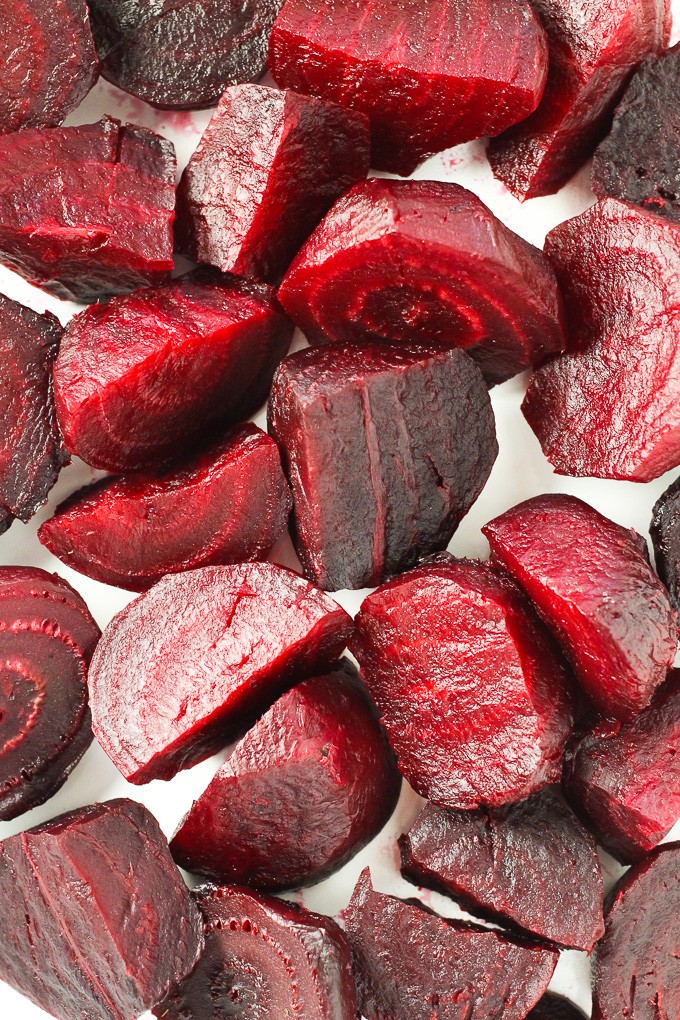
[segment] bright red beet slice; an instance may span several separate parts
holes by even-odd
[[[604,4],[593,4],[578,0],[531,0],[547,31],[550,53],[550,65],[544,96],[536,112],[491,143],[489,157],[493,171],[520,200],[556,192],[586,160],[609,128],[612,112],[632,71],[642,59],[665,49],[670,35],[670,0],[609,0]]]
[[[654,506],[650,532],[655,558],[657,572],[669,591],[671,601],[676,610],[680,610],[680,479],[676,479],[661,496]]]
[[[295,545],[308,578],[327,590],[373,586],[417,562],[422,556],[445,548],[460,522],[484,488],[497,454],[494,417],[484,379],[476,366],[463,351],[444,351],[431,346],[346,345],[335,344],[307,349],[285,358],[277,372],[269,405],[269,429],[280,444],[295,497]]]
[[[0,138],[0,260],[29,281],[63,298],[86,301],[167,279],[174,263],[172,231],[176,161],[172,143],[148,130],[105,117],[95,124],[64,128],[29,129]]]
[[[475,811],[451,811],[429,804],[400,842],[403,873],[417,884],[448,894],[476,914],[558,945],[590,952],[604,930],[602,879],[594,840],[556,793],[547,789],[519,803],[500,808]]]
[[[82,1020],[83,1016],[107,1020],[131,1020],[152,1006],[193,968],[202,947],[201,918],[168,851],[167,843],[154,817],[140,804],[122,799],[80,809],[0,843],[0,890],[3,906],[0,916],[0,977],[59,1020]]]
[[[59,421],[67,449],[95,467],[116,471],[154,467],[195,446],[197,436],[216,425],[233,423],[252,414],[266,399],[274,369],[287,349],[294,329],[278,307],[272,288],[199,270],[158,288],[145,289],[104,304],[92,305],[69,322],[54,370],[55,396]]]
[[[329,100],[369,116],[372,130],[372,167],[405,175],[411,174],[423,159],[446,148],[481,136],[495,135],[529,115],[538,105],[545,85],[547,70],[547,42],[542,28],[527,0],[384,0],[378,6],[365,0],[287,0],[275,23],[270,44],[269,67],[278,85]]]
[[[210,567],[166,577],[120,612],[107,627],[91,665],[89,681],[94,733],[102,746],[129,782],[140,784],[157,778],[170,779],[181,769],[196,764],[240,734],[281,694],[299,680],[332,663],[348,642],[353,621],[334,601],[292,572],[266,562],[223,567]]]
[[[577,498],[563,494],[545,494],[523,502],[483,527],[494,556],[524,589],[549,627],[553,630],[572,663],[578,681],[602,715],[630,721],[649,704],[657,687],[663,682],[677,650],[676,616],[664,587],[653,572],[637,534],[613,522]]]
[[[514,802],[560,778],[563,749],[572,725],[566,672],[550,637],[513,581],[485,563],[457,560],[442,553],[421,566],[389,582],[365,599],[356,620],[357,630],[351,646],[370,692],[376,700],[403,775],[417,792],[442,806],[466,809]]]
[[[303,682],[278,700],[244,737],[181,824],[170,845],[174,858],[182,868],[221,881],[245,884],[272,891],[317,883],[344,865],[378,834],[396,806],[401,784],[393,754],[355,668],[344,658],[329,674]]]
[[[566,998],[549,992],[545,994],[539,1002],[529,1014],[527,1020],[587,1020],[585,1013]]]
[[[361,115],[318,99],[256,85],[244,85],[226,90],[178,186],[177,248],[198,262],[211,264],[226,272],[278,282],[296,253],[336,200],[354,183],[365,178],[369,168],[369,134],[367,120]]]
[[[286,310],[312,343],[380,341],[436,343],[444,348],[462,347],[476,360],[488,381],[496,384],[564,349],[561,300],[553,271],[542,253],[506,228],[474,194],[453,183],[372,179],[351,189],[333,208],[298,254],[281,286],[279,297]]]

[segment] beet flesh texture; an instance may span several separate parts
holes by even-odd
[[[677,478],[664,492],[654,506],[650,532],[658,574],[668,590],[672,604],[676,610],[680,611],[680,478]]]
[[[562,302],[552,268],[542,253],[507,229],[474,194],[454,183],[371,179],[354,187],[336,203],[295,259],[279,290],[279,300],[311,343],[380,341],[437,344],[445,348],[462,348],[475,359],[489,383],[500,382],[564,349]]]
[[[563,996],[547,992],[528,1015],[527,1020],[587,1020],[586,1014],[569,1000]]]
[[[521,802],[496,809],[472,811],[445,810],[429,803],[406,835],[399,840],[404,875],[416,883],[452,897],[475,914],[559,946],[590,952],[604,931],[602,880],[595,841],[557,794],[548,788]]]
[[[527,0],[470,0],[386,0],[378,5],[361,0],[287,0],[275,23],[270,42],[269,67],[278,85],[336,103],[369,116],[372,136],[372,167],[409,176],[425,158],[448,147],[486,135],[495,135],[531,114],[541,99],[547,77],[548,49],[545,34]]]
[[[244,85],[227,89],[184,173],[178,189],[176,239],[178,249],[198,262],[211,264],[226,272],[278,283],[299,249],[336,200],[351,186],[366,177],[369,167],[370,142],[367,118],[329,102],[257,85]]]
[[[275,367],[287,350],[293,330],[268,286],[221,276],[210,271],[198,270],[158,288],[144,289],[104,304],[92,305],[69,322],[54,369],[55,397],[58,417],[67,449],[95,467],[117,472],[154,467],[194,448],[197,437],[217,426],[230,424],[251,415],[266,399]]]
[[[661,52],[667,45],[670,33],[670,0],[607,0],[603,3],[586,0],[532,0],[532,5],[547,31],[550,55],[548,78],[541,103],[533,114],[490,143],[489,158],[493,172],[521,200],[556,192],[588,158],[609,127],[612,112],[634,68],[647,56]]]
[[[463,351],[444,351],[434,346],[406,346],[333,344],[306,349],[284,359],[275,376],[269,407],[269,429],[280,445],[295,501],[295,544],[307,577],[325,590],[356,589],[380,584],[386,577],[414,565],[424,555],[444,549],[486,483],[498,451],[493,410],[480,370]]]
[[[185,818],[170,844],[174,859],[184,869],[219,881],[245,884],[272,892],[317,883],[343,866],[378,834],[395,809],[401,786],[394,755],[354,666],[345,658],[328,674],[305,681],[280,698],[245,736]]]

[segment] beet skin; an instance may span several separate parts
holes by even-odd
[[[650,534],[654,551],[657,572],[668,590],[672,603],[676,610],[680,611],[680,477],[668,487],[655,504],[650,529]]]

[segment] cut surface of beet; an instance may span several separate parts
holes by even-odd
[[[471,139],[497,134],[530,114],[538,105],[545,85],[547,70],[547,44],[543,28],[526,0],[469,0],[384,0],[378,7],[364,0],[287,0],[275,23],[270,42],[269,67],[278,85],[329,100],[369,116],[372,130],[372,167],[408,176],[428,156]]]
[[[210,264],[226,272],[278,283],[299,249],[332,205],[350,186],[366,177],[369,167],[369,133],[366,118],[336,105],[286,91],[255,85],[244,85],[227,89],[182,177],[178,191],[176,236],[178,249],[198,262]]]
[[[269,407],[269,427],[280,446],[295,500],[295,543],[307,577],[326,590],[371,587],[413,564],[424,555],[444,549],[486,483],[497,454],[494,415],[481,372],[463,351],[444,351],[432,346],[406,346],[333,344],[307,349],[284,359],[275,376]]]
[[[369,690],[377,703],[403,775],[417,792],[442,806],[466,809],[514,802],[559,779],[564,745],[569,735],[572,717],[566,671],[548,633],[515,583],[485,563],[461,560],[443,554],[384,585],[366,598],[356,619],[357,631],[351,646]]]
[[[544,254],[505,227],[475,195],[454,183],[371,179],[354,187],[336,203],[295,259],[278,292],[281,303],[311,343],[380,341],[437,344],[445,348],[463,348],[479,365],[489,383],[500,382],[564,349],[561,300],[554,274]]]
[[[172,264],[176,161],[173,144],[149,130],[104,116],[97,124],[26,130],[0,137],[0,261],[36,285],[67,299],[86,301],[168,279]]]
[[[562,996],[550,992],[545,994],[529,1014],[527,1020],[587,1020],[585,1013],[568,999]]]
[[[0,890],[4,907],[0,913],[0,978],[60,1020],[82,1020],[83,1016],[107,1020],[131,1020],[152,1006],[193,968],[202,947],[201,917],[170,856],[165,839],[154,817],[141,805],[122,798],[77,810],[0,843]]]
[[[482,530],[490,542],[493,556],[509,571],[528,595],[567,653],[580,684],[602,715],[623,720],[633,719],[649,704],[656,689],[663,683],[677,650],[676,616],[664,587],[653,572],[636,533],[619,526],[576,497],[563,494],[547,494],[527,500],[488,523]]]
[[[182,823],[170,846],[175,860],[184,869],[215,879],[274,891],[317,883],[344,865],[380,831],[396,806],[401,784],[393,754],[356,670],[345,658],[329,674],[302,682],[278,700],[244,737]]]
[[[477,915],[519,929],[559,946],[590,952],[604,930],[602,879],[594,840],[556,793],[547,789],[519,803],[491,810],[469,811],[445,810],[429,803],[400,843],[403,874],[412,881],[450,896]]]
[[[680,611],[680,477],[664,491],[654,506],[650,532],[654,552],[657,571],[661,579],[668,589],[672,603],[676,610]]]
[[[94,467],[115,471],[154,467],[193,447],[198,434],[218,425],[231,423],[250,416],[266,399],[274,369],[288,348],[293,328],[280,309],[271,288],[200,269],[159,288],[144,289],[104,304],[92,305],[69,322],[54,369],[55,401],[66,448]]]
[[[331,664],[345,647],[352,630],[352,619],[333,600],[292,572],[267,562],[201,569],[166,577],[116,615],[105,631],[90,668],[89,682],[94,731],[103,748],[129,782],[141,784],[157,778],[170,779],[180,770],[201,761],[245,731],[254,718],[297,681]]]

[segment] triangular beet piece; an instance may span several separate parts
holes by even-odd
[[[568,999],[560,995],[548,992],[543,997],[529,1014],[527,1020],[587,1020],[586,1014]]]

